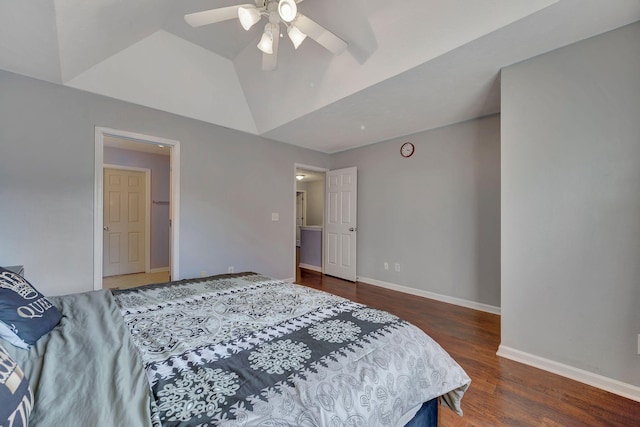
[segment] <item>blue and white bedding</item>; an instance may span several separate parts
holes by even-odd
[[[64,427],[109,426],[146,427],[152,425],[151,420],[149,388],[141,359],[120,314],[120,309],[109,290],[97,291],[49,298],[62,315],[60,323],[27,350],[9,345],[4,346],[21,369],[33,389],[34,403],[29,422],[30,427]]]
[[[409,419],[422,403],[441,396],[442,402],[461,415],[460,400],[471,382],[465,372],[438,344],[416,327],[391,314],[319,291],[251,273],[181,281],[113,292],[126,325],[143,361],[152,394],[152,415],[155,425],[290,426],[394,426]]]

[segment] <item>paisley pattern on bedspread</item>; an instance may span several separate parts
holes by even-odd
[[[163,425],[202,425],[247,426],[251,425],[314,426],[324,425],[375,426],[393,425],[401,416],[420,403],[448,393],[454,410],[459,411],[459,401],[470,380],[464,372],[439,345],[417,328],[393,315],[326,293],[257,275],[246,275],[239,277],[209,278],[114,292],[127,325],[144,361],[156,405],[154,409]]]

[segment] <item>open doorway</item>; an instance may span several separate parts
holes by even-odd
[[[325,185],[325,175],[326,169],[318,168],[310,166],[296,165],[295,172],[295,191],[296,197],[295,210],[296,246],[295,275],[297,280],[300,275],[300,268],[323,273],[323,251],[322,247],[324,223]]]
[[[104,139],[103,156],[103,288],[122,288],[169,281],[170,277],[170,147],[137,142],[107,135]]]
[[[103,128],[96,128],[96,182],[94,246],[94,289],[119,287],[125,288],[178,279],[178,255],[179,175],[179,142],[150,136]]]

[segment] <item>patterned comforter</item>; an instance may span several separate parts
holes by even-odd
[[[153,397],[152,414],[157,425],[282,426],[393,426],[405,415],[422,403],[438,396],[455,411],[460,413],[460,400],[470,381],[467,375],[438,344],[416,327],[391,314],[316,290],[250,273],[181,281],[114,292],[125,321],[144,362]]]

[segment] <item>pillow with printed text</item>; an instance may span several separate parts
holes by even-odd
[[[20,275],[0,267],[0,337],[20,348],[28,349],[41,337],[46,334],[58,324],[61,318],[59,310],[27,281]]]

